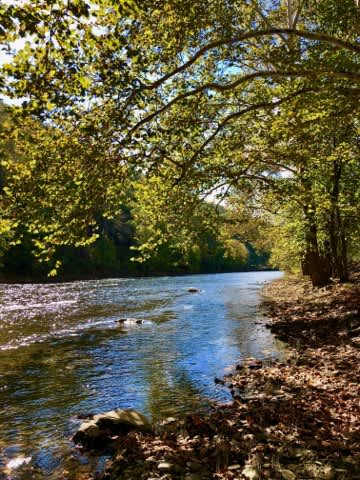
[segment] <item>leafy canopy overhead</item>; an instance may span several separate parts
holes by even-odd
[[[146,231],[153,227],[158,237],[169,232],[166,222],[176,222],[172,209],[164,208],[170,200],[175,207],[224,186],[230,194],[234,188],[265,185],[277,192],[292,188],[293,181],[274,181],[273,177],[284,171],[297,173],[304,161],[312,162],[317,152],[303,152],[291,147],[291,141],[298,145],[300,136],[307,137],[306,122],[313,128],[318,119],[331,117],[338,114],[352,117],[353,132],[357,129],[360,88],[360,10],[357,0],[309,0],[266,1],[258,0],[208,0],[131,1],[37,0],[0,5],[2,47],[10,52],[16,39],[29,40],[1,70],[1,92],[9,98],[24,100],[17,112],[27,125],[35,121],[36,140],[28,136],[26,127],[16,142],[15,151],[4,163],[8,185],[3,194],[6,222],[20,220],[25,228],[38,230],[48,246],[65,241],[81,243],[95,232],[91,225],[98,215],[115,213],[119,199],[134,185],[144,185],[144,178],[154,179],[144,186],[150,193],[143,192],[144,199],[157,195],[155,216],[144,203],[144,211],[148,211]],[[285,124],[293,125],[298,139],[289,138]],[[31,216],[25,207],[19,208],[20,202],[36,205]],[[173,194],[181,186],[186,195]],[[326,139],[324,130],[317,133]]]

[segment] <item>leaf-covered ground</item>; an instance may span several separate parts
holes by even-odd
[[[129,479],[184,479],[188,480],[225,479],[283,479],[287,480],[306,479],[341,480],[360,479],[360,397],[359,392],[360,362],[360,286],[357,279],[352,283],[313,290],[307,282],[294,279],[284,279],[268,285],[265,290],[269,327],[290,345],[290,355],[286,362],[263,363],[255,359],[248,359],[223,380],[224,388],[230,388],[234,400],[232,405],[216,407],[208,416],[192,415],[183,420],[170,420],[151,437],[133,433],[116,441],[116,454],[101,476],[102,480]]]

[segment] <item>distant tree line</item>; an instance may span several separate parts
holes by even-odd
[[[98,278],[112,276],[141,276],[171,274],[185,274],[227,272],[256,270],[269,268],[268,263],[269,253],[264,250],[258,250],[250,243],[242,244],[240,252],[229,255],[225,245],[212,234],[208,234],[201,247],[195,247],[185,258],[182,252],[168,244],[162,245],[155,254],[140,262],[134,259],[134,248],[136,248],[135,227],[131,222],[131,214],[129,208],[123,207],[121,215],[115,220],[102,220],[99,237],[94,243],[88,246],[60,246],[55,254],[60,265],[57,274],[57,279]],[[41,262],[34,251],[34,246],[31,238],[28,234],[23,236],[21,243],[11,246],[3,253],[2,264],[0,268],[0,279],[7,280],[25,281],[32,280],[44,280],[48,279],[49,268],[47,263]]]

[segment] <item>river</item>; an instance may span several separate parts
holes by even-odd
[[[244,272],[238,273],[131,279],[111,279],[50,284],[0,285],[0,479],[52,479],[76,478],[75,473],[89,468],[87,457],[76,454],[70,439],[81,421],[77,418],[83,414],[104,412],[116,408],[135,408],[156,420],[206,408],[209,400],[229,401],[227,390],[214,383],[214,378],[229,372],[240,359],[246,357],[273,358],[281,354],[282,346],[264,326],[259,308],[259,292],[264,283],[280,277],[280,272]],[[120,325],[117,320],[128,317],[143,320],[142,324]],[[190,293],[188,287],[196,287],[200,292]]]

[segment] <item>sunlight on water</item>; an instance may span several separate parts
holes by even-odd
[[[208,399],[223,401],[229,400],[227,391],[214,383],[214,378],[228,372],[239,359],[249,356],[272,358],[278,355],[282,347],[264,326],[263,318],[259,310],[259,291],[264,283],[280,276],[280,272],[259,272],[137,279],[111,279],[44,285],[0,285],[0,472],[12,479],[47,478],[72,478],[64,474],[64,470],[81,471],[88,460],[76,454],[69,439],[80,423],[79,416],[119,408],[133,407],[156,419],[166,416],[179,415],[206,407]],[[194,287],[200,291],[189,293],[188,287]],[[119,323],[120,318],[129,320]]]

